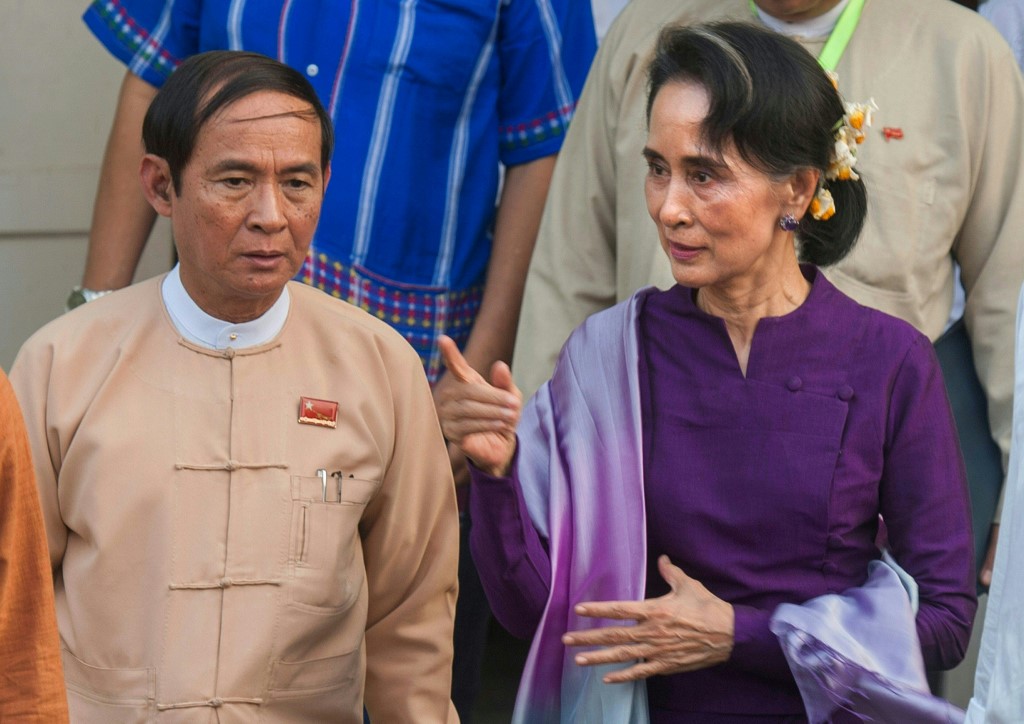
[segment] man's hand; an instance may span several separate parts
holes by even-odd
[[[507,475],[516,446],[515,430],[522,409],[522,397],[512,380],[511,372],[505,362],[496,362],[492,367],[490,384],[468,364],[452,339],[443,335],[438,343],[448,371],[445,377],[452,380],[435,393],[435,402],[443,433],[448,441],[455,444],[478,467],[492,475]]]
[[[688,576],[665,556],[658,559],[659,572],[673,590],[662,597],[640,601],[596,602],[578,604],[575,609],[576,614],[588,617],[636,621],[636,625],[606,627],[566,633],[562,640],[567,646],[602,646],[606,648],[576,654],[576,663],[585,666],[640,660],[635,665],[606,675],[603,680],[607,683],[617,683],[647,678],[654,675],[672,674],[706,668],[728,661],[734,645],[734,613],[731,605],[710,593],[702,584]]]

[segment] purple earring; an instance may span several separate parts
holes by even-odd
[[[791,232],[796,230],[799,226],[799,222],[793,214],[785,213],[779,220],[779,225],[784,231]]]

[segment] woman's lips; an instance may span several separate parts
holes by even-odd
[[[697,257],[703,250],[701,247],[693,247],[681,244],[670,242],[669,247],[669,252],[672,258],[681,261],[690,261]]]

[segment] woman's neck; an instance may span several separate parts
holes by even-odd
[[[747,363],[754,334],[760,319],[767,317],[780,317],[792,312],[801,306],[810,293],[811,285],[805,277],[795,260],[779,269],[770,271],[765,282],[756,279],[735,281],[730,283],[699,288],[696,297],[696,305],[709,315],[723,319],[737,355],[741,370],[746,375]]]

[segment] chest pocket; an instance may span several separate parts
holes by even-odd
[[[656,465],[660,471],[672,471],[672,480],[658,483],[657,488],[672,491],[648,502],[648,509],[679,533],[673,536],[676,553],[691,567],[689,573],[718,594],[738,602],[765,570],[785,570],[820,576],[825,555],[832,488],[848,409],[848,403],[838,397],[802,391],[802,382],[794,377],[786,387],[746,380],[734,385],[695,391],[698,400],[685,411],[668,413],[660,423],[669,426],[667,449],[651,451],[666,461]],[[737,564],[724,571],[715,551],[730,550],[737,558]]]
[[[359,524],[367,504],[379,486],[378,482],[335,473],[324,478],[313,476],[291,476],[292,517],[289,554],[290,581],[290,599],[294,604],[339,612],[347,609],[355,602],[364,582],[364,571]]]

